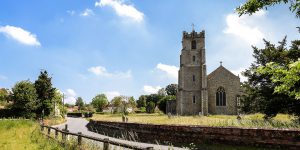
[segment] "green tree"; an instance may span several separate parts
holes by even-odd
[[[21,81],[15,84],[13,88],[12,89],[12,93],[11,97],[13,101],[11,108],[16,114],[14,115],[18,116],[22,116],[27,118],[34,117],[35,117],[35,114],[34,113],[36,109],[37,103],[36,104],[37,97],[36,90],[33,83],[28,80],[24,80],[26,81]]]
[[[50,114],[53,110],[53,99],[55,95],[55,88],[52,87],[52,83],[51,82],[52,78],[48,75],[47,71],[41,71],[39,76],[35,83],[34,83],[37,94],[38,106],[37,110],[37,114],[42,114],[43,110],[45,116],[49,116]]]
[[[149,113],[154,113],[155,112],[155,108],[156,106],[154,102],[152,101],[151,101],[147,103],[146,112]]]
[[[81,110],[83,108],[84,104],[83,99],[80,97],[79,97],[76,99],[75,106],[78,106],[78,110]]]
[[[8,90],[4,88],[0,88],[0,104],[8,101],[8,98],[9,94]]]
[[[129,106],[133,108],[136,108],[137,104],[133,96],[131,96],[130,98],[129,96],[128,102]]]
[[[148,106],[147,105],[147,95],[141,95],[137,101],[136,104],[137,102],[137,107],[139,108]]]
[[[158,103],[158,101],[163,97],[158,95],[158,94],[152,94],[148,95],[146,100],[147,102],[147,106],[149,102],[153,102],[155,105],[156,107]]]
[[[166,105],[167,101],[172,100],[176,100],[176,96],[172,95],[170,95],[163,97],[158,103],[158,108],[165,113],[166,113]]]
[[[92,100],[92,103],[91,103],[98,112],[102,112],[104,108],[108,105],[108,100],[105,94],[100,94],[96,95]]]
[[[278,4],[284,3],[285,4],[290,4],[289,9],[296,14],[296,17],[300,18],[300,1],[298,0],[248,0],[246,3],[238,7],[236,10],[239,14],[239,15],[250,14],[250,15],[262,9],[266,9],[271,6]]]
[[[176,95],[177,93],[178,85],[176,84],[170,84],[166,86],[165,90],[168,96],[169,95]]]
[[[122,97],[121,96],[117,96],[113,98],[111,102],[111,104],[115,107],[121,107],[122,105]]]
[[[294,98],[285,93],[279,93],[274,92],[277,84],[272,83],[272,74],[261,72],[259,72],[258,68],[267,66],[268,63],[273,62],[277,64],[280,64],[283,68],[287,68],[289,63],[297,60],[300,56],[299,44],[300,44],[298,40],[292,42],[292,45],[289,50],[286,46],[286,37],[279,43],[278,47],[268,41],[264,40],[265,44],[265,48],[259,49],[253,46],[255,62],[251,64],[250,68],[245,71],[244,74],[249,80],[242,85],[245,87],[247,95],[244,95],[242,101],[243,103],[242,110],[246,111],[253,110],[264,113],[266,118],[273,117],[280,112],[285,113],[290,112],[290,108],[295,106],[291,105],[298,105]]]

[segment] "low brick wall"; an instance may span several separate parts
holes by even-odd
[[[192,126],[174,125],[158,125],[148,124],[128,123],[118,122],[98,121],[90,120],[87,126],[90,131],[96,132],[107,135],[115,137],[123,137],[125,136],[129,139],[137,139],[142,142],[158,143],[171,143],[177,146],[187,145],[191,143],[199,144],[206,143],[215,143],[235,145],[246,145],[263,146],[276,148],[293,149],[300,149],[300,130],[272,129],[261,129],[247,128],[225,127]]]

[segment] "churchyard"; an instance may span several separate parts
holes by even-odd
[[[279,114],[275,117],[269,120],[266,120],[263,118],[264,114],[257,114],[241,115],[241,119],[239,120],[236,115],[220,115],[198,116],[170,116],[163,114],[156,113],[154,114],[149,114],[144,113],[140,114],[128,114],[128,122],[137,123],[155,124],[186,125],[212,126],[231,127],[254,128],[264,128],[271,129],[275,128],[281,129],[285,128],[292,129],[300,129],[300,124],[297,122],[295,117],[289,115],[283,114]],[[93,114],[95,115],[91,118],[95,120],[108,121],[113,121],[122,122],[122,114]]]

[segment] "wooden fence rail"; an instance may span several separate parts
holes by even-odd
[[[82,134],[81,132],[75,133],[69,132],[67,123],[65,126],[65,129],[60,130],[59,128],[55,128],[50,126],[47,126],[43,124],[40,125],[41,129],[41,132],[45,134],[44,131],[46,127],[47,129],[47,136],[50,137],[51,130],[54,130],[54,137],[57,141],[58,139],[59,133],[61,133],[62,140],[62,144],[65,145],[67,142],[69,134],[70,135],[77,136],[77,142],[78,146],[81,146],[82,144],[82,139],[84,138],[95,141],[102,142],[103,144],[103,150],[109,150],[109,144],[119,146],[124,148],[128,148],[136,150],[153,150],[153,147],[141,147],[124,143],[120,143],[115,141],[109,140],[109,138],[105,138],[103,139],[86,135]]]

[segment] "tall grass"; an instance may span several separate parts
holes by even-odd
[[[271,120],[267,120],[263,119],[263,114],[257,114],[245,115],[241,116],[241,120],[237,120],[237,116],[233,115],[221,115],[199,116],[174,116],[169,119],[167,115],[157,114],[132,114],[128,116],[130,122],[140,123],[161,124],[184,125],[196,125],[209,126],[232,127],[257,128],[276,128],[280,129],[284,128],[293,129],[300,129],[300,125],[299,122],[295,121],[295,117],[283,114],[279,114]],[[109,121],[122,121],[120,114],[103,114],[105,115],[96,114],[92,119],[98,120]]]
[[[39,149],[48,150],[63,150],[64,148],[62,147],[54,141],[48,139],[41,134],[39,129],[40,129],[38,124],[37,123],[30,120],[0,120],[0,149],[3,150],[41,150]]]

